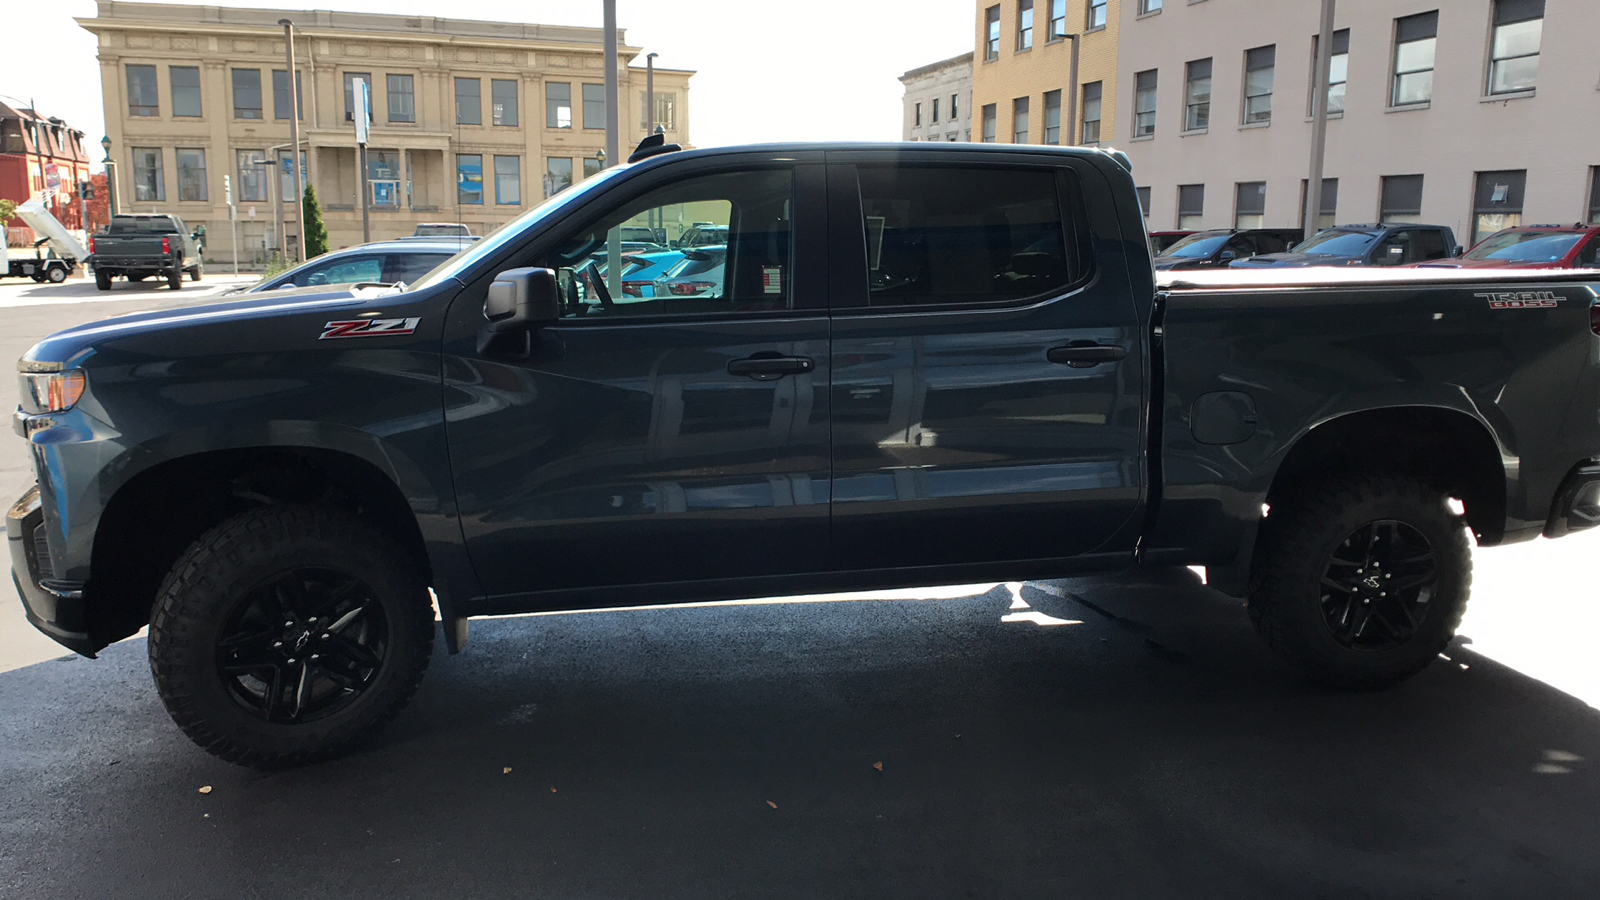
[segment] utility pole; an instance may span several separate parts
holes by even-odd
[[[659,55],[652,51],[646,57],[647,69],[646,112],[645,116],[646,124],[645,133],[647,137],[654,133],[657,120],[653,84],[653,60]]]
[[[370,88],[365,79],[353,79],[353,90],[357,106],[354,126],[358,152],[360,203],[362,217],[363,243],[370,243],[369,190],[367,151],[370,123]]]
[[[272,232],[274,254],[281,260],[283,253],[283,212],[282,193],[277,184],[281,179],[281,167],[276,158],[277,148],[269,148],[270,157],[256,163],[259,176],[265,180],[274,209],[275,215]]]
[[[1079,86],[1080,34],[1068,34],[1063,37],[1071,41],[1068,89],[1067,128],[1072,132],[1063,144],[1069,146],[1077,146],[1081,141],[1081,129],[1077,122],[1080,89]]]
[[[238,261],[239,251],[236,207],[234,203],[230,174],[224,174],[225,201],[229,211],[233,265],[233,275],[238,276]]]
[[[1303,226],[1304,238],[1310,238],[1316,231],[1320,215],[1325,154],[1327,115],[1327,99],[1331,74],[1332,38],[1335,7],[1335,0],[1322,0],[1321,22],[1315,62],[1315,83],[1312,101],[1312,127],[1311,152],[1305,198]]]
[[[304,260],[305,246],[305,228],[303,202],[301,185],[303,181],[301,169],[299,126],[298,122],[301,108],[301,100],[294,53],[294,26],[290,19],[285,18],[278,21],[284,27],[286,68],[291,96],[290,124],[291,138],[290,156],[291,160],[291,183],[297,195],[294,204],[297,240],[294,262],[298,263]]]
[[[606,158],[612,166],[620,162],[619,121],[618,101],[619,97],[616,11],[616,0],[603,0],[604,63],[606,70]],[[620,228],[614,227],[608,231],[607,246],[607,288],[612,297],[621,297],[621,261]]]

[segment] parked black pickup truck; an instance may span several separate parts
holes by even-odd
[[[24,391],[14,428],[30,442],[40,482],[12,507],[7,524],[15,577],[33,624],[85,656],[147,624],[155,684],[178,725],[206,750],[242,764],[279,765],[330,755],[378,731],[416,690],[434,642],[435,598],[450,651],[462,648],[470,616],[872,588],[1046,578],[1139,565],[1204,565],[1215,588],[1243,598],[1261,634],[1298,673],[1338,685],[1384,685],[1421,670],[1450,640],[1469,598],[1470,547],[1562,535],[1600,522],[1600,366],[1596,284],[1580,273],[1484,276],[1423,270],[1171,273],[1181,280],[1159,289],[1126,160],[1103,151],[1029,146],[787,145],[671,152],[654,138],[622,165],[572,187],[408,286],[261,298],[98,321],[45,338],[19,362]],[[634,298],[574,277],[624,228],[675,220],[684,203],[728,230],[719,291]]]
[[[1268,253],[1233,260],[1229,265],[1234,268],[1357,266],[1395,266],[1450,258],[1461,255],[1463,249],[1456,244],[1452,230],[1446,226],[1409,224],[1362,224],[1336,226],[1321,231],[1286,252]]]
[[[111,279],[122,275],[135,282],[150,277],[165,278],[172,290],[180,289],[183,275],[186,271],[192,281],[201,281],[202,269],[199,232],[190,233],[179,217],[165,214],[132,214],[113,216],[107,231],[90,237],[88,264],[93,268],[97,288],[102,291],[111,289]]]

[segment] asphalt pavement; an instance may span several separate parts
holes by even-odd
[[[169,721],[152,686],[142,637],[109,647],[96,662],[68,655],[24,625],[16,598],[0,600],[0,897],[234,898],[1177,897],[1600,897],[1600,674],[1591,645],[1600,618],[1588,577],[1600,539],[1596,533],[1476,553],[1477,585],[1462,637],[1431,669],[1393,690],[1341,694],[1287,679],[1254,636],[1238,603],[1205,588],[1188,569],[1120,577],[721,605],[539,616],[475,622],[466,654],[448,658],[440,645],[417,700],[372,746],[339,761],[272,774],[230,767],[193,747]],[[0,283],[0,354],[18,355],[43,334],[88,318],[208,299],[217,287],[211,276],[196,291]],[[21,440],[0,451],[0,487],[18,495],[32,479]]]

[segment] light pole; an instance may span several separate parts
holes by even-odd
[[[301,101],[294,52],[294,27],[291,19],[285,18],[278,21],[284,27],[285,39],[286,76],[289,82],[291,97],[290,123],[291,139],[291,183],[297,195],[294,205],[297,239],[295,254],[295,263],[303,262],[305,251],[305,229],[302,190],[300,186],[303,182],[299,149],[300,141],[298,125]]]
[[[647,137],[654,132],[657,119],[653,86],[653,60],[659,55],[651,51],[646,58],[647,68],[646,127],[645,131]]]
[[[281,259],[282,251],[283,209],[281,191],[274,183],[280,178],[280,167],[275,156],[257,161],[256,164],[259,168],[259,177],[265,179],[274,205],[275,215],[272,232],[274,254]]]
[[[1335,0],[1322,0],[1321,20],[1315,62],[1315,86],[1313,91],[1311,154],[1306,188],[1303,225],[1303,237],[1309,239],[1315,232],[1320,216],[1326,137],[1327,113],[1327,97],[1329,89]]]
[[[1081,143],[1082,132],[1077,120],[1078,113],[1080,41],[1080,35],[1075,33],[1062,36],[1071,42],[1069,71],[1067,118],[1067,126],[1071,131],[1065,144],[1075,147]]]
[[[111,158],[110,151],[112,142],[108,135],[103,137],[101,143],[105,156],[103,164],[107,174],[107,189],[109,197],[109,209],[110,215],[115,216],[118,212],[117,188],[114,173],[115,164]]]

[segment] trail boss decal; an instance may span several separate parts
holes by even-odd
[[[407,335],[414,333],[420,321],[419,317],[388,319],[367,319],[332,321],[326,323],[324,332],[320,335],[319,340],[380,336]]]
[[[1565,299],[1551,291],[1525,291],[1521,292],[1509,292],[1475,293],[1473,296],[1487,300],[1492,310],[1518,309],[1552,309]]]

